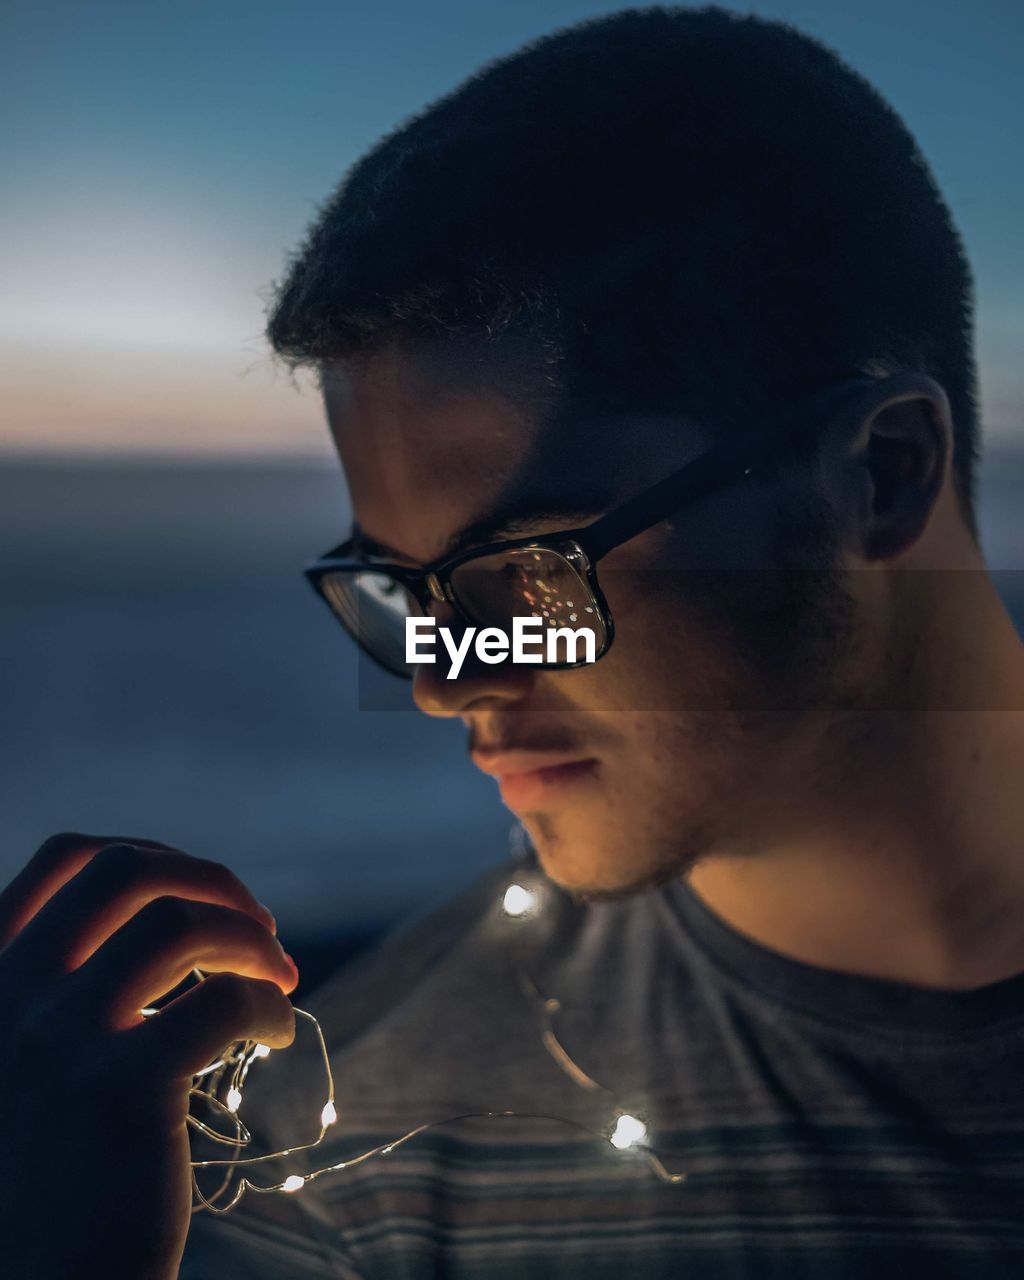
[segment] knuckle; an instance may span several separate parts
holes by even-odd
[[[272,936],[265,927],[246,913],[239,911],[232,911],[231,921],[239,941],[246,945],[261,950],[269,945],[273,945]]]
[[[53,834],[46,839],[39,847],[34,856],[34,860],[46,865],[58,865],[70,856],[84,844],[89,843],[90,837],[82,833],[65,831]]]
[[[162,896],[151,901],[136,916],[139,929],[147,936],[151,936],[164,943],[184,940],[193,935],[200,923],[199,905],[186,899],[169,896]]]
[[[213,861],[195,859],[197,868],[201,877],[213,886],[229,892],[239,891],[243,889],[241,882],[238,878],[228,867],[221,863]]]
[[[284,1024],[294,1029],[295,1023],[295,1015],[294,1006],[288,996],[274,983],[267,983],[268,995],[277,1013]]]
[[[253,1005],[265,1018],[277,1023],[295,1021],[292,1003],[277,983],[264,979],[251,979]]]
[[[251,1036],[293,1037],[295,1022],[294,1009],[290,1001],[276,984],[262,979],[249,979],[244,981],[246,988],[245,1001],[240,1010],[244,1020],[244,1034]]]
[[[92,862],[93,874],[110,880],[116,885],[139,875],[149,856],[145,851],[135,846],[122,842],[106,845],[97,852]]]
[[[254,999],[250,981],[240,975],[230,972],[209,974],[203,981],[204,987],[207,997],[222,1014],[246,1015],[252,1010]]]
[[[266,1030],[266,1034],[281,1038],[281,1048],[284,1044],[293,1042],[296,1034],[296,1018],[294,1006],[288,998],[278,988],[274,987]]]

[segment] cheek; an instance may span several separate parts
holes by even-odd
[[[608,654],[588,673],[593,703],[620,712],[652,712],[671,711],[681,713],[711,704],[733,705],[743,673],[743,663],[737,658],[737,647],[721,627],[695,607],[689,573],[658,570],[622,569],[603,575],[602,584],[613,620],[614,638]]]
[[[625,746],[632,752],[646,733],[651,712],[667,713],[668,719],[679,718],[688,701],[688,681],[679,677],[688,668],[678,647],[666,646],[657,639],[661,628],[638,612],[616,621],[615,637],[609,651],[596,664],[539,675],[531,703],[532,717],[546,716],[557,722],[574,726],[594,747]]]
[[[606,575],[602,583],[613,619],[614,637],[610,650],[594,667],[582,670],[574,699],[596,712],[666,713],[684,718],[687,733],[705,716],[724,714],[758,719],[775,709],[795,706],[820,693],[835,665],[840,647],[835,625],[824,626],[825,621],[840,619],[822,585],[803,574],[779,576],[768,570],[746,568],[725,570],[623,570]]]

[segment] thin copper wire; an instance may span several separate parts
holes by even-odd
[[[469,1119],[540,1119],[570,1127],[607,1143],[609,1132],[563,1116],[509,1110],[469,1112],[423,1123],[400,1136],[340,1162],[326,1165],[305,1174],[293,1174],[272,1185],[258,1185],[242,1174],[228,1202],[222,1202],[236,1170],[312,1150],[320,1146],[334,1121],[323,1123],[324,1112],[335,1103],[335,1084],[322,1028],[314,1015],[296,1006],[295,1014],[313,1026],[323,1063],[327,1096],[321,1112],[320,1132],[314,1140],[269,1153],[245,1157],[238,1154],[253,1141],[239,1114],[244,1083],[253,1063],[264,1055],[254,1041],[237,1042],[194,1077],[189,1097],[208,1106],[214,1114],[228,1122],[233,1131],[225,1134],[191,1113],[188,1117],[189,1126],[212,1141],[234,1148],[232,1157],[191,1161],[194,1212],[205,1210],[222,1214],[236,1206],[247,1190],[260,1194],[296,1191],[327,1173],[349,1169],[372,1158],[385,1156],[418,1136],[433,1129]],[[588,1075],[563,1047],[554,1029],[554,1016],[562,1010],[560,1000],[544,997],[528,973],[520,971],[520,987],[537,1008],[542,1043],[565,1074],[582,1089],[605,1092],[614,1105],[614,1093]],[[687,1178],[686,1172],[670,1173],[656,1150],[645,1141],[635,1141],[628,1148],[642,1152],[654,1174],[664,1183],[679,1184]],[[215,1191],[204,1193],[197,1180],[197,1169],[224,1168],[224,1177]],[[219,1097],[222,1090],[227,1097],[233,1090],[238,1105],[231,1109]],[[627,1113],[615,1103],[616,1118]],[[205,976],[196,970],[199,981]]]

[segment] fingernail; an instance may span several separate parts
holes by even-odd
[[[277,930],[275,918],[267,906],[261,903],[256,903],[263,915],[270,931],[276,935]]]

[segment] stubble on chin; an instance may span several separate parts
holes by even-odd
[[[649,839],[644,845],[634,837],[615,849],[603,849],[596,858],[595,851],[580,847],[579,838],[570,841],[552,815],[537,812],[524,818],[541,866],[548,878],[573,900],[580,903],[621,901],[683,878],[708,853],[715,843],[708,831],[692,829],[683,836],[677,831],[654,842],[658,847],[656,853]],[[644,861],[637,865],[626,844],[644,848]]]

